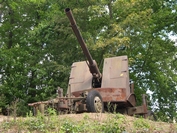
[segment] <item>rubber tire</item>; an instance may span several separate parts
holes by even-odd
[[[95,90],[93,90],[89,92],[86,99],[86,107],[88,112],[92,112],[103,113],[104,111],[104,105],[102,99],[102,98],[99,92]],[[101,111],[98,111],[95,107],[95,101],[96,103],[95,97],[97,100],[101,100],[98,102],[102,102],[101,103],[102,108]]]

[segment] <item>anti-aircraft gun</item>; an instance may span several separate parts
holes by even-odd
[[[143,102],[141,106],[136,106],[136,97],[134,93],[134,85],[130,81],[129,77],[128,60],[128,56],[121,56],[109,58],[104,58],[103,70],[102,75],[100,72],[95,61],[90,54],[82,37],[78,29],[77,25],[70,8],[65,8],[65,12],[71,24],[71,26],[83,51],[83,52],[87,59],[87,61],[75,62],[72,64],[67,93],[66,96],[63,97],[62,89],[58,89],[59,97],[51,101],[37,102],[28,105],[33,106],[36,110],[40,108],[45,104],[54,103],[55,107],[58,111],[77,112],[103,112],[108,110],[108,105],[114,107],[114,111],[129,115],[133,115],[137,114],[146,116],[147,112],[148,112],[147,108],[147,104],[146,99],[144,94],[143,97]]]

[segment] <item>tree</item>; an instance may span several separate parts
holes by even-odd
[[[4,95],[7,99],[7,104],[9,104],[16,99],[22,99],[25,103],[27,108],[27,103],[36,101],[45,100],[49,98],[54,94],[56,89],[59,84],[58,80],[62,80],[64,79],[62,75],[69,73],[64,71],[68,70],[62,65],[57,64],[55,60],[51,59],[54,58],[52,54],[48,48],[54,48],[57,46],[50,46],[52,39],[56,41],[56,36],[57,38],[59,33],[55,32],[55,40],[53,37],[49,42],[46,33],[50,33],[52,37],[53,32],[50,27],[54,28],[55,24],[52,20],[51,23],[44,24],[48,21],[44,20],[45,14],[49,10],[48,8],[52,3],[45,1],[22,1],[24,2],[18,1],[3,1],[1,4],[2,17],[1,24],[1,43],[0,47],[1,73],[1,80],[0,93]],[[66,84],[61,84],[62,86],[66,86]],[[23,114],[26,114],[25,109]],[[48,29],[44,31],[45,27]],[[45,34],[41,34],[42,31]],[[46,43],[48,44],[46,47]],[[50,24],[53,23],[53,25]]]
[[[153,93],[151,99],[151,104],[154,109],[160,117],[166,116],[164,120],[169,117],[171,119],[176,116],[176,91],[177,93],[176,84],[176,66],[172,63],[176,62],[176,47],[173,42],[168,38],[171,31],[175,34],[175,30],[170,27],[176,27],[176,23],[175,20],[177,15],[176,10],[176,2],[174,1],[135,1],[124,1],[119,0],[115,1],[111,1],[102,6],[107,8],[107,18],[104,13],[101,17],[105,18],[105,25],[101,28],[96,45],[97,49],[101,48],[105,50],[102,56],[111,56],[127,54],[129,57],[129,61],[131,69],[131,78],[136,82],[135,91],[139,102],[141,97],[138,95],[149,90]],[[98,7],[97,12],[104,11],[99,9]]]

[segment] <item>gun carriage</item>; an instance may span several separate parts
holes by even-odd
[[[66,96],[63,96],[63,91],[60,87],[58,90],[58,97],[55,99],[47,101],[32,103],[28,106],[33,106],[35,111],[39,109],[42,113],[45,105],[50,104],[54,105],[57,111],[74,112],[78,113],[85,112],[101,112],[108,111],[109,106],[114,107],[114,111],[129,115],[142,115],[146,116],[147,112],[148,112],[147,108],[147,104],[146,99],[144,94],[143,97],[143,102],[141,106],[136,106],[136,97],[134,93],[134,84],[130,82],[129,76],[128,61],[128,56],[121,56],[109,58],[105,58],[104,61],[102,75],[100,72],[97,65],[96,61],[92,57],[88,49],[87,48],[85,43],[77,26],[76,22],[70,9],[66,7],[65,12],[71,24],[72,29],[75,34],[83,52],[87,59],[87,61],[75,62],[72,64],[71,71],[69,79],[68,87]]]

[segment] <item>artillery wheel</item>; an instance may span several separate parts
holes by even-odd
[[[104,106],[101,95],[100,95],[98,91],[94,90],[93,90],[89,92],[87,97],[86,100],[86,107],[88,112],[95,112],[99,113],[104,112]]]

